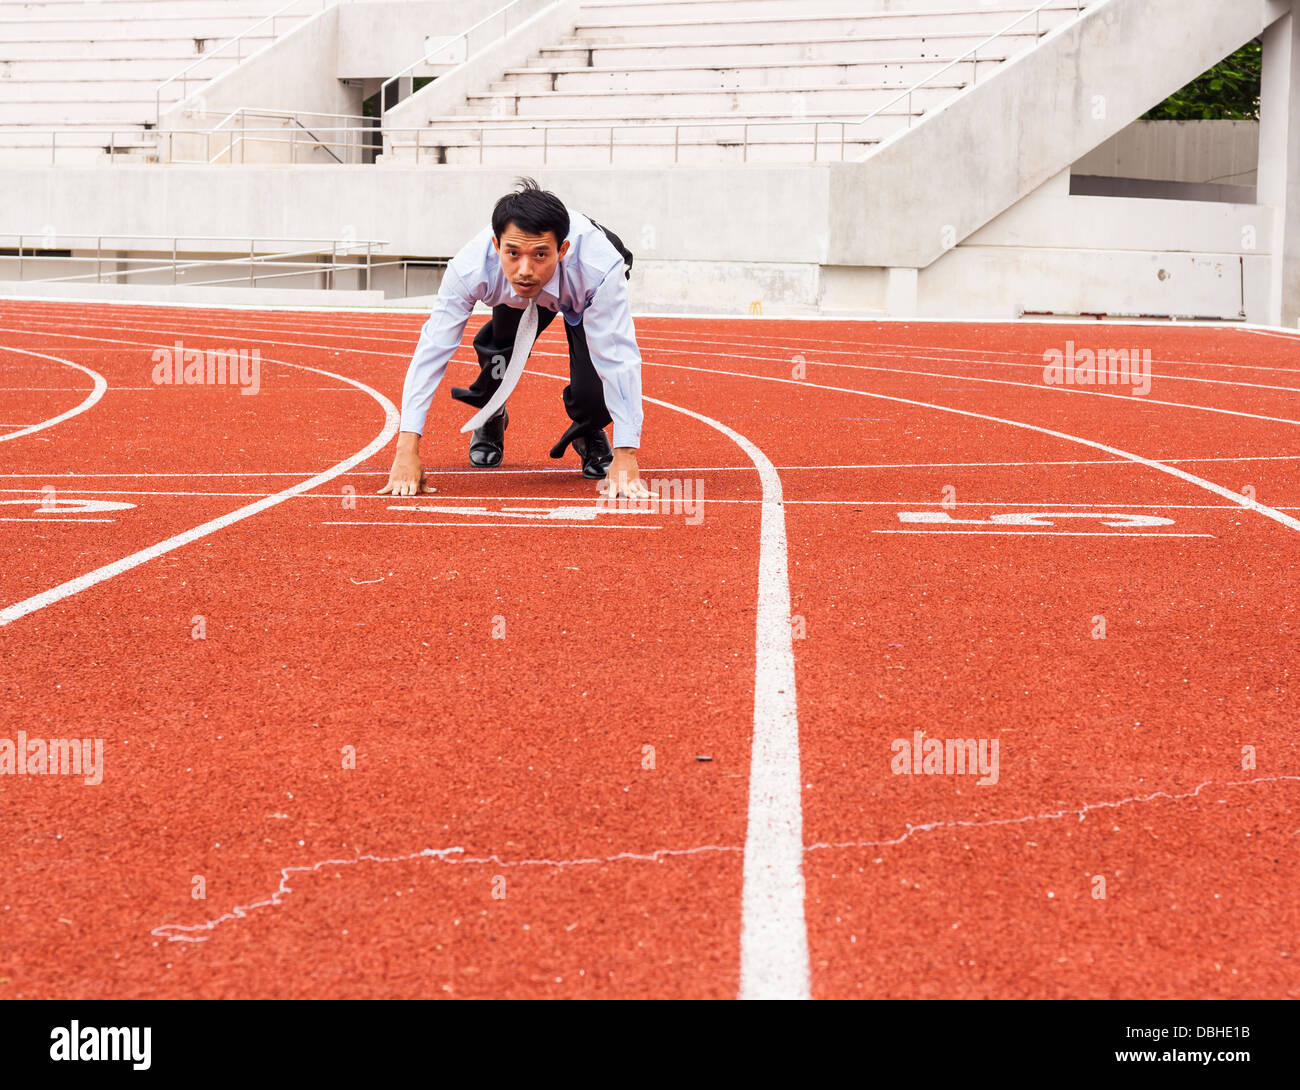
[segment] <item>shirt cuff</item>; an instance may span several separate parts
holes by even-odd
[[[630,425],[615,422],[613,429],[613,445],[616,448],[629,447],[634,449],[639,448],[641,430]]]

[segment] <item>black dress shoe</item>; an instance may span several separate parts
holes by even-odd
[[[603,430],[598,430],[587,434],[574,437],[571,444],[582,460],[582,476],[591,479],[604,479],[613,456],[608,440]]]
[[[503,407],[498,413],[473,432],[469,449],[469,463],[476,468],[493,468],[501,463],[504,450],[504,433],[508,423],[508,411]]]

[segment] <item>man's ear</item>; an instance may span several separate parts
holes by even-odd
[[[570,240],[566,239],[560,246],[557,252],[558,256],[557,259],[562,261],[569,249],[571,244]]]
[[[493,234],[492,239],[494,248],[499,256],[499,239]]]

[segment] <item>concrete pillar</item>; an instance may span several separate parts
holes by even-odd
[[[1267,27],[1263,39],[1263,73],[1262,77],[1258,203],[1272,207],[1274,214],[1271,242],[1272,270],[1270,278],[1266,324],[1300,328],[1300,11],[1294,10]]]

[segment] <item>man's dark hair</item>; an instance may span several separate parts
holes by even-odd
[[[529,177],[516,178],[517,190],[501,198],[494,207],[492,215],[492,227],[494,236],[499,243],[503,231],[511,224],[526,234],[540,235],[549,231],[554,234],[557,248],[563,243],[569,232],[569,215],[562,201],[554,194],[541,188],[535,180]]]

